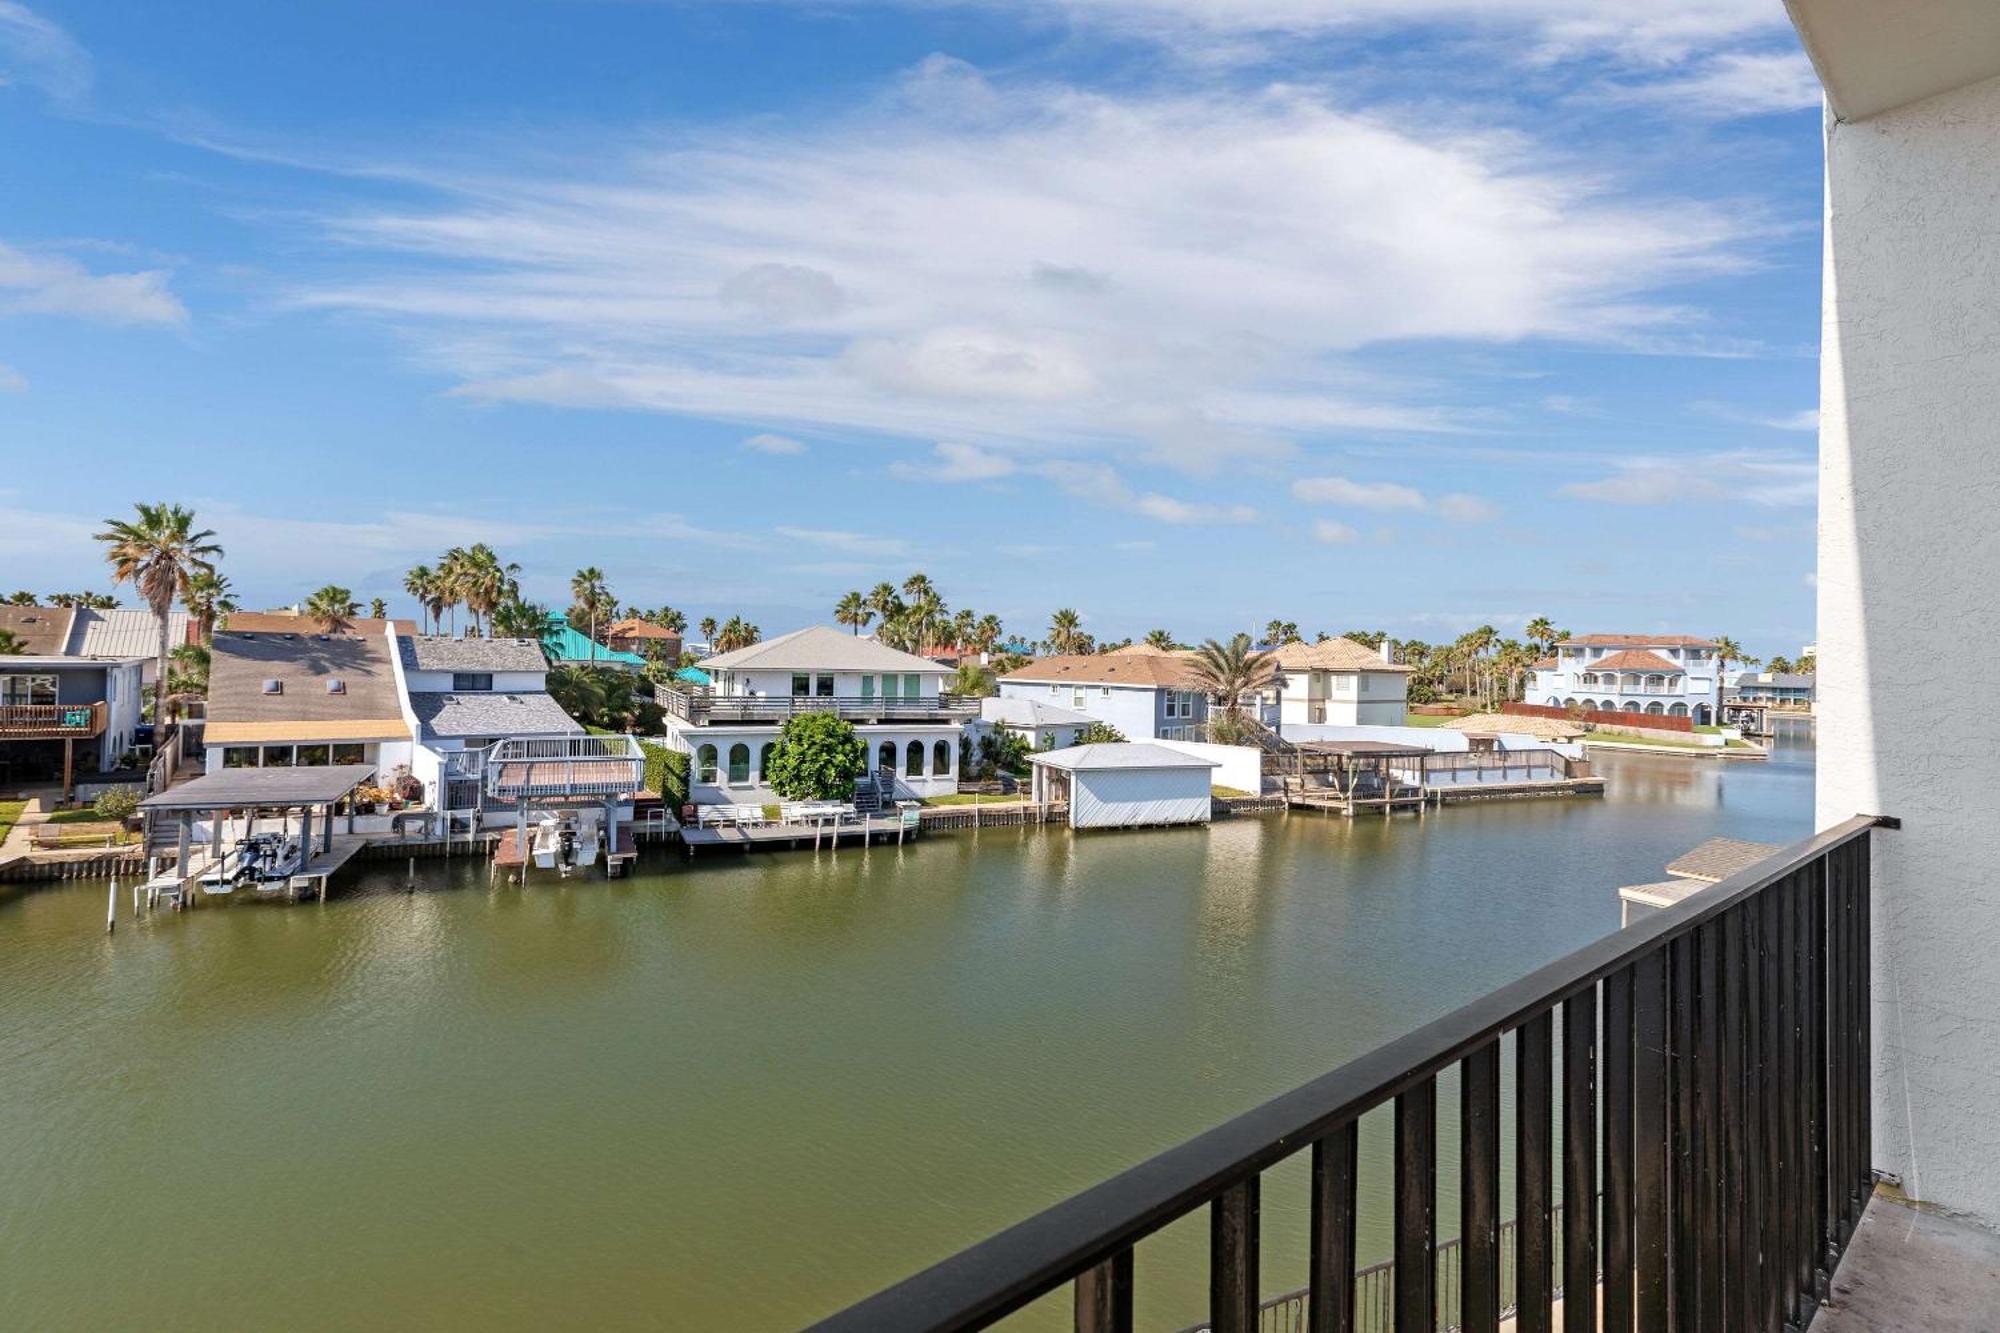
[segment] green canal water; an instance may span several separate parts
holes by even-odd
[[[781,1329],[795,1327],[1616,927],[1616,885],[1659,878],[1664,861],[1715,833],[1782,842],[1810,831],[1811,749],[1795,743],[1766,765],[1613,756],[1605,799],[1470,806],[1390,823],[1297,815],[1233,821],[1202,830],[1083,835],[1037,829],[937,835],[909,847],[684,860],[655,850],[632,881],[489,889],[480,867],[436,864],[405,894],[402,865],[365,869],[324,904],[211,907],[103,928],[105,885],[55,885],[0,898],[0,1326],[24,1329]],[[1144,1326],[1175,1328],[1200,1317],[1206,1277],[1199,1219],[1142,1246],[1138,1268]],[[1266,1292],[1302,1283],[1303,1172],[1284,1168],[1266,1178]],[[1363,1259],[1383,1257],[1388,1169],[1381,1116],[1364,1126]],[[1456,1178],[1448,1088],[1440,1178]],[[1046,1306],[1021,1325],[1060,1326]]]

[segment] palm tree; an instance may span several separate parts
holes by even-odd
[[[718,652],[727,652],[753,645],[761,640],[761,629],[738,616],[733,615],[723,626],[714,642]]]
[[[1211,720],[1212,735],[1227,744],[1246,730],[1240,710],[1242,697],[1267,688],[1274,673],[1274,659],[1272,653],[1255,651],[1249,634],[1239,633],[1226,643],[1211,638],[1196,648],[1187,666],[1190,681],[1223,711],[1221,718]]]
[[[402,589],[416,600],[424,617],[427,632],[441,632],[442,605],[440,592],[441,584],[439,577],[428,565],[420,564],[405,572]]]
[[[376,620],[385,620],[387,616],[387,605],[384,599],[378,596],[371,599],[369,606],[369,617]]]
[[[1557,632],[1551,620],[1545,616],[1538,616],[1526,624],[1524,634],[1538,652],[1547,652],[1556,641]]]
[[[834,610],[834,617],[837,623],[850,626],[855,635],[873,619],[874,612],[859,591],[851,591],[842,596]]]
[[[718,631],[717,622],[713,616],[703,617],[698,626],[702,634],[704,641],[713,648],[716,642]]]
[[[990,654],[994,652],[1005,636],[1001,620],[995,615],[989,613],[980,617],[972,632],[971,643],[981,653]]]
[[[491,617],[492,637],[524,639],[540,643],[548,626],[549,614],[547,607],[513,597],[494,608]]]
[[[876,585],[867,596],[867,603],[885,624],[899,614],[903,608],[903,602],[894,585],[885,581]]]
[[[439,603],[441,610],[450,612],[452,619],[452,633],[456,633],[456,608],[465,601],[465,589],[469,581],[471,556],[465,548],[453,547],[446,551],[440,559],[437,569]]]
[[[1052,614],[1047,642],[1049,651],[1055,655],[1071,655],[1080,651],[1083,637],[1080,629],[1081,621],[1079,614],[1072,608],[1060,608]]]
[[[1791,660],[1781,655],[1774,655],[1767,663],[1768,670],[1774,673],[1783,674],[1791,674],[1795,668]]]
[[[212,572],[215,559],[224,553],[210,530],[196,528],[193,511],[165,503],[135,505],[136,520],[107,519],[95,539],[104,543],[114,582],[132,582],[158,621],[155,721],[163,725],[166,719],[170,648],[168,619],[175,597],[185,598],[193,578],[201,572]]]
[[[677,635],[684,633],[688,623],[685,613],[669,606],[663,607],[639,617],[672,632]]]
[[[1726,635],[1715,637],[1714,644],[1719,674],[1718,687],[1718,697],[1728,678],[1728,668],[1732,662],[1739,663],[1747,667],[1753,667],[1759,665],[1759,659],[1748,655],[1738,642]]]
[[[521,567],[516,563],[502,562],[490,546],[480,542],[465,552],[462,582],[463,596],[476,628],[503,602],[518,596],[518,577]]]
[[[303,606],[303,614],[319,624],[322,633],[332,634],[347,628],[349,620],[359,613],[359,606],[349,589],[335,585],[327,585],[310,594]]]
[[[10,656],[25,655],[27,648],[25,641],[9,630],[0,629],[0,656]]]
[[[6,604],[16,606],[32,606],[37,605],[37,597],[35,593],[28,591],[22,590],[12,593],[6,600]]]
[[[211,643],[218,621],[239,609],[228,578],[211,569],[196,572],[190,579],[185,601],[188,610],[196,621],[197,637],[202,644]]]
[[[1264,640],[1267,646],[1274,647],[1283,646],[1299,638],[1297,625],[1293,622],[1274,619],[1267,623],[1264,632]]]
[[[1143,641],[1147,644],[1163,651],[1172,652],[1177,646],[1177,642],[1171,632],[1162,627],[1148,631]]]
[[[570,588],[577,607],[586,612],[589,626],[588,632],[592,645],[592,659],[596,656],[597,639],[596,628],[598,613],[609,594],[603,572],[594,565],[576,571],[570,582]]]
[[[969,608],[962,608],[952,617],[950,625],[950,635],[955,649],[962,652],[969,646],[978,622],[978,615]]]
[[[919,571],[911,574],[902,584],[901,591],[904,597],[912,601],[919,600],[927,596],[936,598],[937,590],[927,575]]]

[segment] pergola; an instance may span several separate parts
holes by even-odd
[[[226,815],[234,811],[279,811],[288,823],[293,810],[301,812],[300,846],[308,860],[315,851],[331,851],[334,808],[375,775],[374,766],[352,765],[230,769],[200,777],[143,800],[139,807],[150,823],[157,816],[178,818],[178,868],[185,875],[190,863],[193,824],[197,815],[207,814],[211,826],[210,855],[216,861],[222,857],[222,831]],[[315,812],[319,812],[319,848],[314,848]]]

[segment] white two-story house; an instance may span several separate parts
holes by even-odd
[[[951,695],[945,688],[954,672],[937,663],[831,627],[814,626],[705,659],[698,665],[712,683],[704,689],[681,684],[659,687],[655,695],[666,713],[666,742],[690,756],[690,796],[695,803],[751,804],[778,800],[764,776],[785,721],[804,712],[832,712],[848,720],[868,746],[868,766],[884,790],[898,797],[947,795],[957,792],[960,741],[966,721],[979,716],[979,700]]]
[[[1713,725],[1720,702],[1720,675],[1716,645],[1708,640],[1682,635],[1592,634],[1557,643],[1552,666],[1538,663],[1528,701],[1537,705],[1691,718],[1693,725]]]
[[[1045,657],[1001,677],[997,687],[1002,700],[1033,700],[1065,709],[1115,729],[1128,741],[1163,739],[1197,741],[1205,739],[1209,707],[1206,697],[1191,679],[1185,658],[1162,650],[1123,651],[1101,654]]]
[[[540,642],[526,639],[468,639],[407,635],[398,637],[396,662],[405,717],[416,740],[410,770],[424,785],[427,799],[434,808],[447,811],[482,810],[484,764],[489,748],[502,739],[575,736],[585,731],[547,692],[548,662]]]
[[[1294,642],[1275,650],[1279,725],[1400,726],[1406,722],[1408,682],[1413,668],[1392,662],[1388,643],[1379,651],[1341,636],[1314,643]]]

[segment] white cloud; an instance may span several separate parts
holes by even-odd
[[[1624,505],[1645,506],[1694,501],[1740,501],[1771,506],[1813,505],[1817,497],[1817,468],[1813,460],[1782,456],[1737,452],[1694,456],[1675,460],[1634,459],[1600,480],[1565,484],[1559,491],[1568,497]]]
[[[30,386],[27,377],[14,367],[0,363],[0,392],[9,393],[22,393],[28,391]]]
[[[787,436],[768,433],[761,433],[746,438],[742,443],[744,448],[757,452],[780,456],[794,456],[806,453],[808,448],[803,442]]]
[[[1418,387],[1369,377],[1346,360],[1357,349],[1420,338],[1502,343],[1541,337],[1625,344],[1677,325],[1687,313],[1651,297],[1669,283],[1735,269],[1752,223],[1686,199],[1626,197],[1606,173],[1554,165],[1531,140],[1498,132],[1448,133],[1347,111],[1305,89],[1144,95],[1021,82],[995,87],[960,63],[934,57],[888,105],[795,128],[688,128],[632,147],[609,137],[558,146],[569,175],[540,161],[417,172],[442,203],[355,211],[327,221],[351,269],[296,294],[308,306],[373,315],[410,337],[424,361],[474,397],[622,408],[1099,454],[1215,472],[1250,456],[1283,457],[1295,431],[1459,429]]]
[[[940,442],[933,446],[931,461],[924,463],[913,463],[900,460],[890,465],[891,473],[903,479],[952,483],[988,481],[1007,476],[1017,470],[1014,461],[998,453],[962,443]]]
[[[792,541],[856,555],[890,557],[906,555],[909,551],[908,543],[900,539],[879,537],[845,530],[817,529],[788,526],[778,526],[772,530],[778,535]]]
[[[1327,503],[1379,511],[1422,510],[1427,506],[1421,491],[1394,483],[1363,483],[1337,476],[1301,478],[1292,484],[1291,491],[1296,499],[1313,503]]]
[[[1340,545],[1357,543],[1361,538],[1361,534],[1351,526],[1332,519],[1319,519],[1314,522],[1312,530],[1314,539],[1322,543]]]
[[[1415,488],[1391,482],[1366,483],[1339,476],[1303,477],[1293,482],[1291,492],[1295,498],[1308,503],[1320,503],[1379,512],[1408,512],[1433,513],[1451,522],[1466,523],[1484,522],[1499,512],[1491,503],[1478,496],[1459,492],[1443,494],[1432,500]]]
[[[1176,524],[1243,524],[1257,521],[1256,509],[1243,504],[1220,504],[1184,501],[1158,493],[1136,493],[1112,467],[1104,463],[1052,460],[1033,464],[1028,470],[1055,483],[1064,493],[1109,507],[1125,509],[1159,521]]]
[[[1774,429],[1807,432],[1817,432],[1820,415],[1818,409],[1805,409],[1798,412],[1777,417],[1760,418],[1759,422]]]
[[[1615,100],[1671,102],[1678,111],[1699,118],[1717,119],[1819,108],[1822,88],[1806,56],[1800,52],[1733,52],[1720,53],[1684,75],[1610,89],[1605,94]]]
[[[92,64],[87,53],[64,29],[13,0],[0,0],[0,88],[16,82],[34,86],[58,101],[71,102],[79,99],[89,90]]]
[[[0,314],[49,314],[115,325],[181,325],[187,322],[187,310],[168,289],[166,272],[154,271],[97,275],[67,256],[29,253],[0,241]]]

